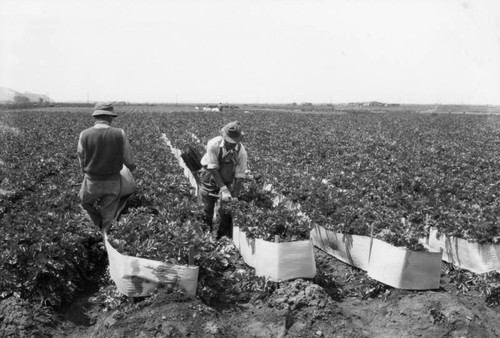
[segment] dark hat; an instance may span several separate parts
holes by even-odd
[[[97,102],[95,106],[92,116],[107,115],[115,117],[118,115],[112,111],[115,109],[113,108],[113,104],[109,102]]]
[[[226,141],[232,143],[236,143],[241,142],[242,138],[243,140],[244,133],[241,131],[242,125],[239,121],[233,121],[224,126],[221,130],[221,134]]]

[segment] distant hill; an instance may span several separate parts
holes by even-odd
[[[16,102],[15,96],[22,101],[26,102],[27,99],[29,103],[30,102],[37,103],[41,100],[44,102],[55,102],[46,95],[37,94],[28,92],[22,93],[16,91],[12,89],[5,87],[0,87],[0,103],[12,103]]]

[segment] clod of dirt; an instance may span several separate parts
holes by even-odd
[[[34,305],[14,296],[8,298],[0,301],[0,333],[2,337],[27,337],[36,332],[38,336],[50,336],[49,332],[53,333],[57,323],[55,318],[51,315],[49,310],[39,305]]]
[[[302,279],[298,279],[284,284],[271,295],[267,301],[268,306],[278,309],[283,309],[298,310],[304,307],[315,307],[319,309],[322,309],[328,306],[334,306],[335,304],[322,287],[311,282]]]

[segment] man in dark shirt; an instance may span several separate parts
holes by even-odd
[[[111,103],[97,103],[92,115],[95,119],[94,126],[81,132],[77,152],[82,170],[85,174],[79,194],[83,208],[87,211],[94,224],[104,231],[108,230],[115,218],[120,199],[122,185],[120,172],[124,165],[133,173],[135,169],[134,157],[128,140],[123,129],[111,127],[113,119],[117,116]]]

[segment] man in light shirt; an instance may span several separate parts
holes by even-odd
[[[85,130],[80,133],[77,152],[81,168],[85,175],[79,194],[83,208],[87,211],[94,224],[103,231],[107,231],[115,218],[119,204],[122,185],[120,172],[124,165],[133,173],[136,168],[133,154],[128,140],[123,129],[112,127],[112,122],[117,116],[111,103],[102,102],[96,104],[92,115],[95,119],[94,126]]]
[[[247,152],[241,142],[243,138],[242,126],[240,122],[235,121],[227,124],[221,130],[221,135],[211,139],[207,144],[207,151],[201,160],[202,169],[200,175],[200,192],[204,205],[205,223],[211,232],[213,229],[213,223],[214,210],[218,197],[215,196],[220,193],[221,203],[238,198],[247,167]],[[220,219],[219,227],[217,233],[217,238],[224,236],[232,237],[232,224],[230,215],[226,214],[221,206],[219,215]]]

